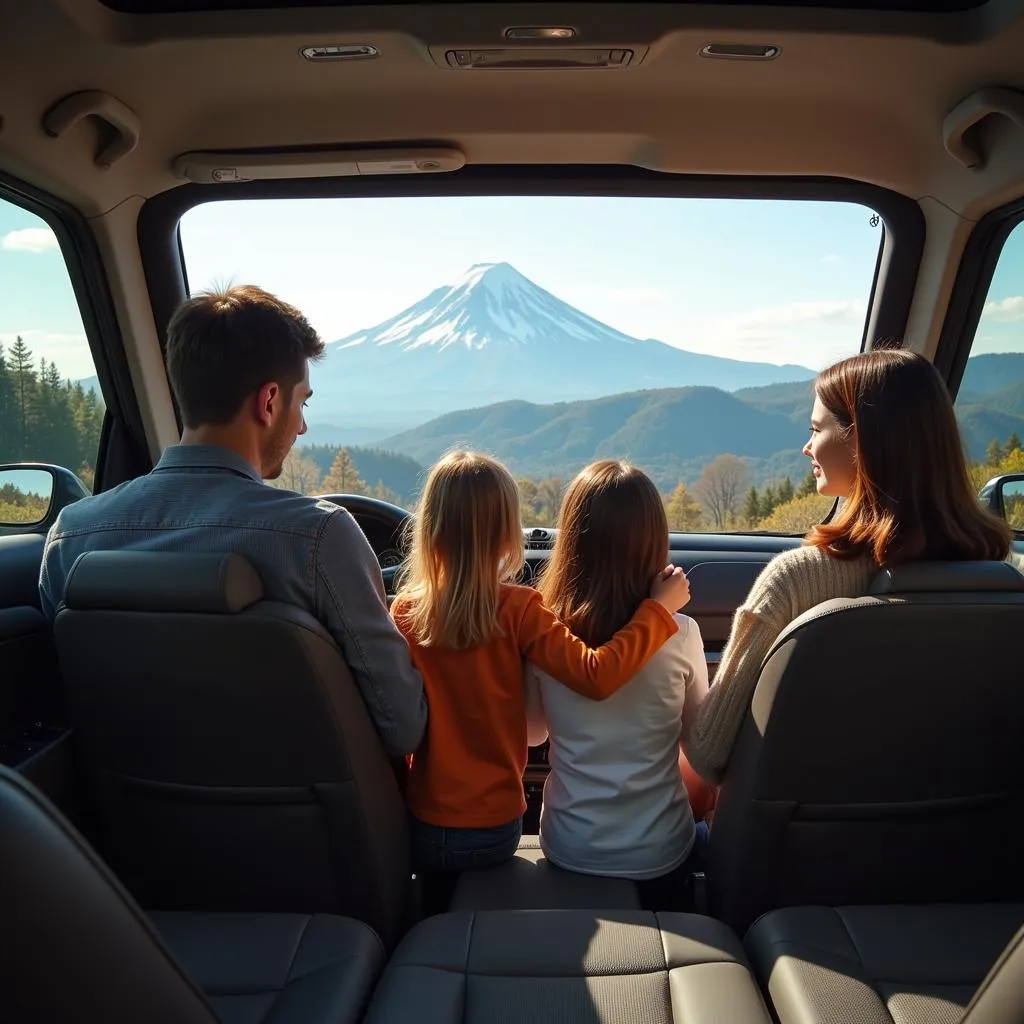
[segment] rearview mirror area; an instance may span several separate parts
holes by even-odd
[[[76,475],[64,467],[42,463],[0,464],[0,536],[27,533],[45,534],[64,507],[88,496],[90,492]]]
[[[1014,530],[1024,532],[1024,476],[1020,479],[1006,482],[1001,491],[1004,514],[1005,518]]]
[[[42,468],[14,466],[0,468],[0,526],[24,527],[40,524],[46,520],[52,503],[55,480],[54,473]]]
[[[995,514],[1005,519],[1015,532],[1024,532],[1024,473],[1011,473],[998,476],[988,481],[980,491],[979,498],[986,507]]]

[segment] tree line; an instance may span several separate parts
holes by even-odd
[[[42,358],[36,365],[32,352],[19,335],[7,352],[0,344],[0,463],[29,461],[50,463],[72,469],[91,490],[105,409],[101,399],[95,391],[62,377],[56,363]]]
[[[821,520],[831,506],[833,500],[818,496],[813,475],[809,473],[796,488],[788,476],[759,489],[751,483],[745,460],[726,453],[709,462],[692,488],[681,480],[671,492],[662,494],[670,530],[677,532],[716,532],[760,529],[772,532],[802,533]],[[379,478],[372,486],[362,474],[356,461],[366,461],[368,450],[319,446],[315,449],[295,448],[286,458],[281,476],[272,484],[307,494],[341,493],[372,496],[411,509],[415,506],[415,494],[399,495]],[[551,526],[556,522],[567,480],[555,475],[538,479],[518,476],[523,526]],[[375,453],[387,457],[392,453]],[[329,466],[325,474],[321,465]],[[323,456],[331,454],[329,462]]]

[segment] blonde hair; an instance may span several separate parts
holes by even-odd
[[[397,596],[413,636],[422,646],[442,646],[457,650],[480,646],[499,634],[497,620],[500,584],[514,580],[523,568],[524,554],[518,488],[512,476],[500,462],[480,453],[455,450],[445,455],[431,470],[411,526],[411,552]]]
[[[652,580],[668,561],[668,526],[663,499],[651,479],[641,470],[619,460],[602,460],[585,467],[571,483],[562,502],[558,520],[559,531],[555,546],[539,587],[544,602],[573,633],[593,648],[604,644],[631,619],[640,603],[648,596]]]

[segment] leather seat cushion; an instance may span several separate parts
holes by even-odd
[[[679,1021],[695,1024],[727,1021],[731,1024],[769,1024],[769,1019],[737,937],[719,921],[695,915],[632,911],[525,910],[448,913],[424,920],[405,937],[388,966],[368,1011],[366,1024],[486,1024],[525,1021],[557,1024],[672,1024]]]
[[[385,961],[383,945],[367,925],[349,918],[324,915],[157,912],[150,915],[167,946],[216,1011],[223,1024],[296,1024],[321,1021],[342,1024],[359,1021]]]
[[[762,916],[749,930],[744,943],[781,1024],[799,1024],[855,1021],[859,1024],[957,1024],[974,993],[1024,920],[1024,904],[991,904],[824,907],[783,908]]]
[[[463,872],[457,883],[450,906],[450,910],[605,909],[641,910],[641,905],[636,884],[629,880],[586,875],[561,869],[547,861],[541,850],[537,836],[524,836],[515,858],[499,866]]]

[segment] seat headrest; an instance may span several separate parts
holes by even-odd
[[[78,610],[113,610],[147,612],[238,613],[264,597],[262,582],[253,566],[238,554],[207,554],[122,551],[94,551],[78,556],[68,577],[64,598],[65,607]]]
[[[884,569],[874,578],[869,591],[870,595],[948,592],[1005,592],[1024,591],[1024,575],[1009,563],[998,561],[930,561],[907,564]]]

